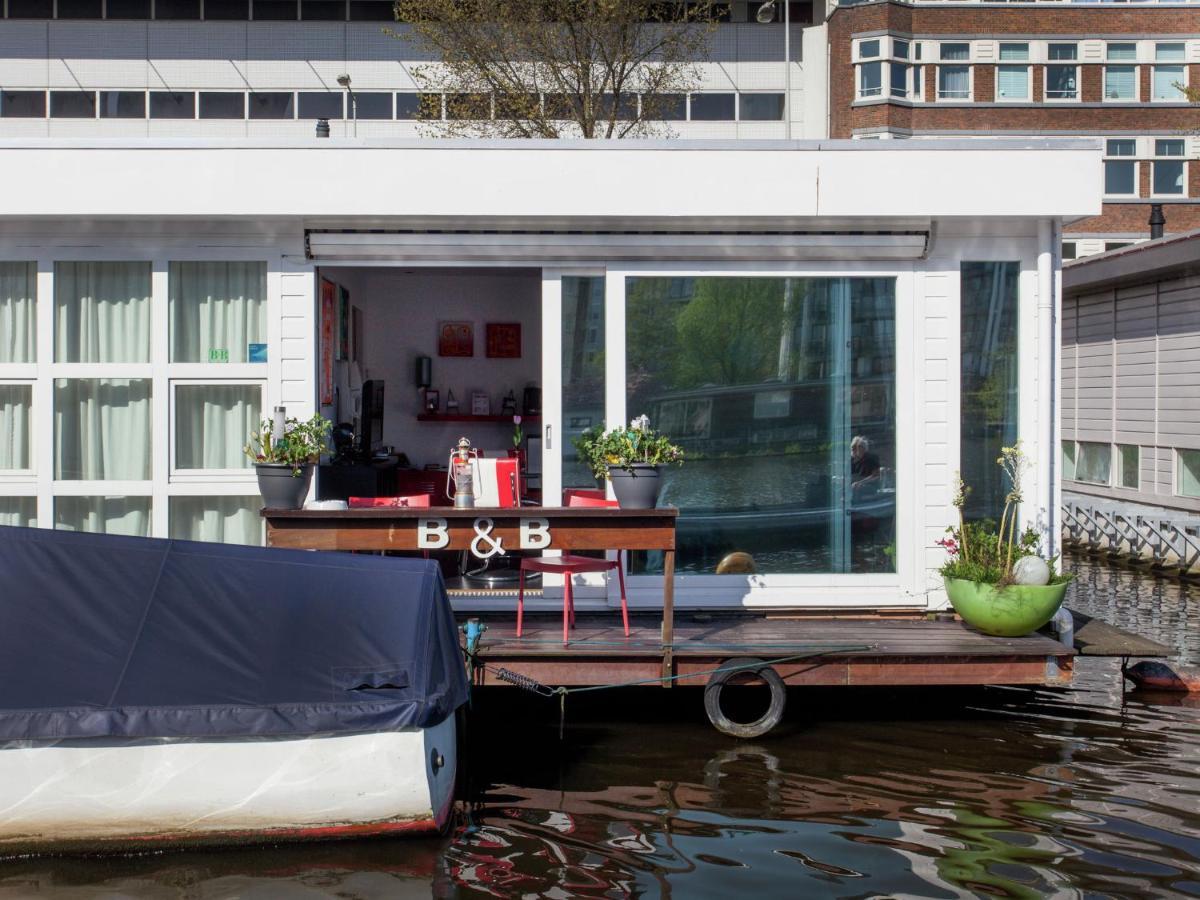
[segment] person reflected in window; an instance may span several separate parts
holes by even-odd
[[[851,465],[851,490],[853,502],[861,502],[864,498],[877,492],[880,480],[880,464],[878,456],[870,450],[870,442],[865,436],[859,435],[853,438],[850,445]]]

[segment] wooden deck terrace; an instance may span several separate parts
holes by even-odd
[[[757,614],[695,615],[676,612],[673,642],[663,646],[660,615],[631,616],[631,636],[624,636],[619,614],[580,614],[568,644],[562,644],[562,615],[527,613],[523,637],[516,637],[515,614],[474,615],[487,626],[477,645],[473,670],[476,685],[506,685],[500,669],[551,687],[641,683],[651,686],[704,685],[712,671],[728,660],[747,657],[770,662],[788,686],[969,685],[1066,685],[1071,681],[1075,650],[1042,633],[1016,639],[986,636],[951,618],[776,617]]]

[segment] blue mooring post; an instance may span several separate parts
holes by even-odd
[[[476,652],[479,639],[487,629],[486,625],[476,618],[471,618],[461,628],[466,637],[466,650],[468,655],[473,657]]]

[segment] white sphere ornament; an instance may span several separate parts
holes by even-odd
[[[1013,566],[1013,579],[1016,584],[1038,586],[1048,584],[1051,576],[1050,568],[1046,561],[1037,556],[1026,556],[1018,560]]]

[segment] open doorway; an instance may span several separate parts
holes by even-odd
[[[318,401],[321,413],[335,423],[333,460],[318,471],[318,500],[428,495],[432,506],[448,504],[447,463],[453,448],[462,436],[486,456],[519,459],[521,499],[538,501],[541,485],[540,417],[541,413],[541,270],[536,268],[404,267],[339,266],[318,268]]]

